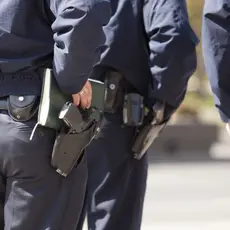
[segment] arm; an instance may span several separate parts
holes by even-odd
[[[108,23],[110,16],[110,3],[106,0],[49,0],[49,5],[51,10],[55,17],[55,19],[52,25],[52,29],[54,33],[54,51],[53,70],[57,81],[62,91],[68,94],[76,94],[82,89],[94,65],[100,58],[100,52],[105,41],[105,37],[103,29],[103,26]]]
[[[220,113],[221,117],[224,122],[229,122],[230,116],[230,81],[229,83],[230,75],[230,18],[230,0],[206,0],[203,15],[203,28],[202,32],[203,44],[203,51],[206,69],[207,73],[215,99],[215,103]]]
[[[147,33],[149,53],[149,63],[152,76],[152,90],[151,97],[156,100],[163,101],[170,107],[172,111],[179,106],[183,99],[187,88],[187,84],[190,77],[196,69],[196,57],[195,48],[198,42],[196,35],[193,32],[189,24],[185,0],[148,0],[144,6],[144,12],[143,10],[145,28]]]

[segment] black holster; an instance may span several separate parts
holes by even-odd
[[[53,149],[51,161],[51,165],[55,168],[58,173],[66,177],[71,171],[77,165],[83,153],[84,155],[84,150],[91,142],[95,138],[96,134],[100,131],[100,122],[102,118],[101,114],[98,110],[94,109],[90,109],[86,111],[82,111],[71,103],[67,102],[63,107],[59,115],[59,119],[63,120],[64,125],[59,133],[56,138]]]
[[[132,147],[132,151],[134,152],[134,158],[140,160],[145,154],[149,148],[155,140],[158,137],[165,127],[167,123],[166,121],[165,123],[159,124],[155,124],[151,125],[151,124],[143,126],[137,133],[136,136],[135,140]]]
[[[152,144],[161,133],[167,125],[168,121],[164,119],[165,115],[165,103],[157,102],[152,109],[150,109],[145,117],[142,125],[137,128],[137,130],[132,148],[132,150],[134,153],[134,158],[138,159],[138,160],[142,158]]]
[[[67,176],[75,166],[77,166],[79,161],[84,153],[84,149],[89,145],[95,136],[96,131],[97,127],[96,123],[91,126],[91,127],[84,131],[80,133],[73,133],[67,134],[69,133],[62,132],[57,136],[55,142],[52,155],[51,163],[54,168],[56,168],[56,171],[63,176]]]

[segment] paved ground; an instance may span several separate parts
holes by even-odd
[[[166,155],[163,160],[159,160],[162,158],[160,155],[151,161],[155,164],[151,164],[149,169],[148,188],[145,205],[142,230],[230,230],[230,143],[230,139],[224,128],[220,133],[219,142],[215,143],[208,153],[194,153],[192,158],[190,154],[183,153],[178,156],[168,156],[169,161],[166,164]],[[176,159],[180,158],[180,163]]]
[[[142,230],[230,230],[230,224],[230,147],[229,138],[223,130],[220,142],[215,145],[210,152],[210,154],[206,153],[203,154],[195,153],[193,157],[184,154],[177,156],[169,156],[168,161],[165,155],[161,161],[161,155],[150,160],[148,183],[148,187],[144,210],[143,223]]]
[[[152,165],[149,171],[148,190],[145,204],[143,224],[142,230],[215,230],[230,230],[230,163],[199,163],[167,164],[163,164],[157,165]]]
[[[230,230],[230,163],[187,163],[177,164],[163,163],[161,164],[154,164],[150,165],[148,183],[148,189],[145,203],[143,225],[142,230]]]

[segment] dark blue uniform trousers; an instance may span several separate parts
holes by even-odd
[[[53,130],[49,129],[39,128],[36,133],[33,140],[29,142],[29,138],[36,121],[32,120],[28,122],[15,122],[6,114],[0,111],[0,204],[1,224],[0,229],[11,230],[76,230],[82,209],[85,194],[87,175],[87,165],[85,156],[80,163],[67,178],[61,176],[50,166],[50,159],[55,135]]]
[[[122,127],[122,118],[121,113],[113,115],[107,113],[104,119],[102,131],[98,139],[94,140],[87,150],[88,164],[88,176],[87,199],[86,199],[88,215],[88,226],[90,230],[140,230],[142,215],[144,197],[146,188],[147,172],[148,163],[147,160],[147,155],[140,161],[134,159],[131,147],[134,135],[134,128]]]

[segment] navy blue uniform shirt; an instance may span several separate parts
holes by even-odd
[[[202,36],[203,52],[207,74],[209,78],[211,85],[212,90],[214,94],[215,103],[220,113],[221,117],[224,122],[229,122],[230,118],[230,53],[230,0],[206,0],[205,3],[203,15],[203,27]]]
[[[137,90],[145,96],[164,101],[173,107],[178,107],[182,100],[187,87],[188,79],[195,70],[196,66],[196,59],[195,48],[198,42],[196,35],[193,32],[189,24],[187,10],[185,0],[111,0],[112,16],[109,23],[105,28],[107,49],[103,53],[98,68],[96,68],[93,77],[98,78],[101,69],[108,67],[115,69],[122,73]]]
[[[99,60],[100,56],[101,50],[105,41],[103,26],[108,23],[110,16],[110,3],[106,0],[0,0],[0,71],[3,73],[0,78],[0,96],[4,96],[4,94],[36,93],[38,80],[37,78],[31,78],[28,74],[41,67],[53,67],[54,73],[60,87],[65,93],[72,94],[79,92],[83,86],[92,70],[93,65]],[[14,72],[21,73],[25,72],[25,75],[21,74],[19,80],[9,74]]]

